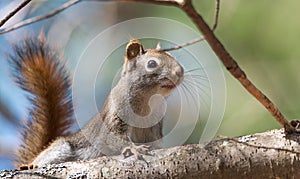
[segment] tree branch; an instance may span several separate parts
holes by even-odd
[[[6,28],[0,29],[0,34],[3,34],[17,29],[24,26],[31,24],[35,22],[49,18],[56,15],[61,12],[70,7],[82,1],[80,0],[71,0],[64,4],[60,7],[49,13],[48,14],[35,17],[22,21],[21,22],[14,25],[10,27]]]
[[[231,139],[222,139],[211,142],[205,145],[197,144],[182,146],[152,151],[153,156],[144,156],[147,163],[141,160],[137,160],[132,157],[124,159],[120,156],[103,157],[87,161],[70,162],[56,165],[50,165],[37,169],[26,171],[1,171],[0,177],[11,176],[15,178],[32,178],[45,177],[72,178],[155,178],[199,178],[200,175],[203,178],[296,178],[300,178],[300,138],[298,134],[294,134],[286,135],[283,130],[273,130],[264,133],[260,133]]]
[[[215,19],[214,20],[214,24],[212,28],[212,31],[215,31],[216,27],[217,28],[219,16],[220,4],[220,0],[216,0],[216,4],[215,9],[216,7],[215,12],[215,17],[214,15]]]
[[[35,17],[22,21],[10,27],[0,29],[0,34],[3,34],[17,29],[28,25],[54,16],[68,8],[80,2],[84,2],[81,0],[71,0],[66,3],[62,5],[62,6],[49,13],[48,14]],[[173,0],[84,0],[87,1],[116,1],[121,2],[119,1],[132,2],[145,2],[154,4],[167,5],[173,5],[175,6],[180,4],[181,0],[178,0],[178,2]],[[6,17],[0,21],[0,27],[13,16],[28,3],[32,0],[25,0],[22,4]]]
[[[251,94],[268,110],[281,125],[285,128],[286,132],[291,132],[296,131],[290,124],[279,110],[271,100],[258,89],[247,77],[245,73],[239,66],[222,44],[216,37],[213,32],[209,27],[201,16],[195,9],[192,4],[191,0],[185,0],[184,4],[181,8],[188,16],[194,23],[197,27],[203,34],[205,38],[211,47],[226,67],[235,78],[239,80],[239,81],[248,91]]]
[[[126,2],[133,2],[148,3],[161,5],[174,6],[180,6],[180,5],[182,2],[182,0],[114,0],[112,1],[123,2],[121,1]]]
[[[183,44],[177,45],[178,46],[162,49],[160,50],[164,51],[171,51],[176,50],[192,45],[200,42],[206,39],[204,37],[200,37],[200,38],[193,40]],[[216,0],[215,13],[214,19],[214,23],[212,29],[212,31],[215,31],[217,27],[218,23],[219,16],[220,4],[220,0]]]
[[[161,51],[171,51],[176,50],[189,46],[200,42],[206,39],[204,37],[200,37],[200,38],[193,40],[183,44],[178,45],[173,47],[161,49]]]
[[[32,1],[30,0],[24,0],[18,7],[11,12],[3,19],[2,19],[0,23],[0,27],[1,27],[12,17],[23,8],[30,2]]]

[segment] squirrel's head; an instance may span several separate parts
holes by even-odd
[[[184,74],[184,71],[181,65],[177,62],[175,58],[170,55],[170,54],[159,49],[150,49],[144,50],[142,44],[137,40],[131,40],[128,44],[126,48],[126,54],[123,67],[122,76],[123,80],[126,80],[126,85],[130,86],[130,90],[137,92],[146,93],[150,95],[156,94],[160,94],[166,96],[182,82]]]

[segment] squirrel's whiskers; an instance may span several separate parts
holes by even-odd
[[[211,102],[207,101],[211,98],[210,93],[209,79],[205,75],[197,73],[198,72],[201,70],[203,70],[203,68],[197,67],[199,68],[195,68],[188,70],[186,70],[185,77],[181,86],[178,87],[183,89],[182,90],[185,96],[192,101],[196,105],[198,105],[200,102],[204,104],[200,106],[203,107],[209,110],[209,103]],[[201,101],[196,101],[199,100]]]

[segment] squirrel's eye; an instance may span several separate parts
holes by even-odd
[[[148,69],[149,68],[153,68],[157,67],[158,64],[157,63],[155,60],[149,60],[147,64]]]

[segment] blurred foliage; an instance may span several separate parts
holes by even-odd
[[[296,50],[299,45],[300,25],[297,20],[300,14],[296,7],[300,5],[299,1],[293,0],[288,2],[278,1],[238,1],[222,1],[219,27],[217,31],[217,35],[232,55],[246,72],[248,76],[261,90],[267,94],[270,98],[289,119],[297,118],[300,113],[298,102],[300,86],[297,67],[299,64],[300,51]],[[259,104],[231,77],[227,77],[228,94],[227,98],[228,102],[223,124],[220,129],[220,133],[227,135],[240,135],[257,132],[280,127],[264,108]]]

